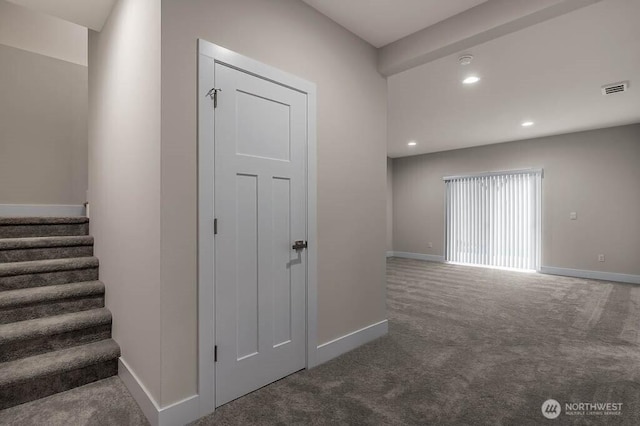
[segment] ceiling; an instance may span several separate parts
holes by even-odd
[[[476,46],[392,76],[388,78],[389,157],[398,157],[544,136],[640,122],[640,28],[635,17],[640,16],[640,0],[606,0]],[[604,97],[600,91],[601,85],[630,79],[630,91]],[[461,53],[472,53],[475,58],[471,65],[464,67],[457,63]],[[475,74],[482,79],[474,85],[462,85],[461,80],[469,74]],[[536,123],[530,127],[522,127],[521,123],[528,120]],[[409,141],[418,142],[415,147],[406,146]]]
[[[7,0],[13,3],[32,9],[45,14],[51,15],[96,31],[100,31],[107,19],[116,0],[11,0]]]
[[[308,4],[369,43],[376,47],[382,47],[399,39],[464,11],[485,2],[487,0],[302,0]]]

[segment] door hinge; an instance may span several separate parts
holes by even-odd
[[[211,97],[212,100],[213,98],[214,104],[214,108],[217,108],[218,98],[218,92],[220,92],[223,90],[218,88],[213,88],[209,90],[209,92],[205,95]]]
[[[216,218],[214,218],[214,235],[217,235],[218,231],[218,219]]]
[[[218,348],[216,344],[214,347],[214,362],[217,362],[218,360]]]

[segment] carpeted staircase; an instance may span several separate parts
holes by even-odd
[[[104,284],[98,281],[98,259],[93,256],[93,238],[88,236],[89,220],[83,217],[59,218],[0,218],[0,410],[118,374],[117,361],[120,354],[119,346],[111,339],[111,314],[104,306]]]

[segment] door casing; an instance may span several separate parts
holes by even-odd
[[[215,375],[214,356],[215,334],[214,229],[215,208],[214,203],[214,165],[215,129],[213,100],[206,94],[215,87],[214,64],[219,63],[307,94],[307,233],[308,242],[306,288],[306,312],[307,318],[306,341],[306,369],[317,365],[317,166],[316,114],[316,85],[293,75],[264,64],[207,41],[198,39],[198,241],[198,388],[200,417],[213,412],[215,407]],[[222,92],[219,101],[225,98]]]

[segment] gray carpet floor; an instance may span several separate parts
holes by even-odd
[[[389,335],[309,371],[302,371],[223,406],[193,425],[446,425],[534,425],[543,424],[610,425],[640,425],[640,286],[477,268],[393,258],[388,261],[388,299]],[[0,412],[0,424],[33,425],[133,425],[146,424],[141,414],[117,377]],[[541,404],[550,397],[563,404],[573,402],[623,402],[621,414],[616,416],[577,415],[548,420],[541,415]]]
[[[389,335],[312,370],[300,372],[221,407],[213,414],[198,421],[196,425],[445,425],[466,425],[611,424],[640,425],[640,286],[452,265],[393,258],[388,261],[388,299]],[[561,416],[553,421],[542,417],[541,404],[549,398],[564,402],[623,402],[622,414],[618,416]]]
[[[120,379],[115,376],[67,391],[0,411],[0,425],[23,426],[144,426],[150,425],[141,410]]]

